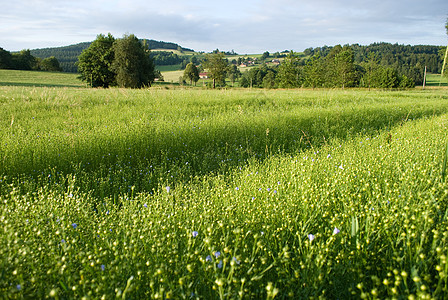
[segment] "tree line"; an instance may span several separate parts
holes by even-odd
[[[48,57],[44,58],[37,58],[32,55],[30,50],[23,50],[17,53],[11,53],[7,51],[0,47],[0,69],[28,70],[53,71],[62,71],[58,60],[53,56]]]
[[[284,88],[303,87],[315,88],[320,87],[342,87],[395,88],[406,88],[415,86],[423,83],[425,65],[429,72],[440,73],[443,63],[442,54],[445,48],[433,46],[406,46],[381,43],[368,46],[350,45],[318,48],[314,49],[310,48],[305,50],[306,57],[302,57],[291,51],[279,66],[270,66],[264,65],[250,70],[244,73],[239,84],[244,87]]]

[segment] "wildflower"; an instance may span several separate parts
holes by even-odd
[[[310,241],[310,242],[314,240],[315,238],[316,237],[312,234],[309,234],[308,237]]]
[[[103,263],[101,266],[101,270],[104,271],[105,269],[105,265]]]
[[[71,193],[67,196],[70,198],[74,197],[73,196],[73,194]]]
[[[168,186],[166,186],[166,190],[168,194],[170,191],[170,187]]]
[[[223,264],[222,260],[220,260],[217,266],[218,268],[222,268]]]
[[[212,260],[212,259],[211,255],[208,255],[205,260],[207,261],[205,262],[211,262]]]
[[[66,242],[64,238],[63,240],[62,238],[61,243],[65,243]]]
[[[192,234],[193,237],[195,238],[198,234],[198,232],[197,231],[193,231]]]
[[[344,168],[342,164],[339,166],[339,169],[344,170]]]
[[[336,226],[333,231],[333,235],[335,235],[339,233],[340,231]]]
[[[217,259],[221,254],[222,253],[218,251],[217,250],[214,254]]]
[[[76,229],[78,225],[76,223],[72,223],[72,227],[75,229]]]
[[[18,291],[20,291],[22,287],[21,286],[20,284],[17,284],[16,287]]]
[[[331,158],[331,154],[329,154],[328,153],[327,158]]]
[[[239,187],[234,188],[238,191],[239,189]]]
[[[146,209],[148,207],[146,203],[143,205]]]
[[[239,265],[240,263],[239,259],[238,261],[236,257],[233,257],[233,259],[235,262],[235,263]]]
[[[270,188],[267,188],[268,193],[270,190]]]

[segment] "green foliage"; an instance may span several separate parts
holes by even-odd
[[[190,81],[190,85],[194,84],[192,83],[194,82],[196,86],[196,83],[199,79],[199,71],[197,67],[191,61],[186,67],[185,69],[183,78]]]
[[[78,64],[78,68],[81,73],[80,78],[88,83],[93,87],[107,87],[117,85],[121,87],[139,88],[146,86],[150,86],[156,76],[153,62],[149,55],[149,51],[145,47],[134,35],[126,35],[121,39],[115,39],[110,33],[108,36],[98,35],[96,40],[85,50],[80,55]]]
[[[5,50],[2,48],[0,48],[0,69],[12,69],[13,67],[12,56],[10,52]]]
[[[264,66],[253,68],[244,72],[240,81],[240,87],[260,87],[273,88],[277,86],[276,78],[277,74],[277,70],[263,65]]]
[[[228,62],[225,58],[224,53],[218,51],[220,50],[215,50],[214,53],[206,55],[204,63],[204,68],[208,70],[209,75],[213,80],[213,88],[215,88],[217,83],[220,86],[225,86],[225,81],[226,75],[229,70],[229,66]]]
[[[16,53],[12,54],[12,57],[13,69],[22,70],[38,70],[38,62],[35,57],[31,55],[31,53],[29,49],[25,50],[23,50],[18,53]]]
[[[305,83],[304,81],[305,86],[311,87],[314,88],[319,87],[323,87],[325,83],[325,77],[324,79],[325,69],[325,61],[321,58],[319,53],[317,53],[308,60],[305,67],[304,66],[305,79]]]
[[[115,41],[113,46],[114,58],[111,69],[116,73],[116,80],[119,87],[135,88],[139,88],[151,85],[155,78],[154,71],[154,65],[152,60],[149,55],[149,50],[145,49],[143,45],[135,35],[126,35],[122,38]]]
[[[48,89],[1,87],[0,156],[2,160],[0,175],[0,294],[7,299],[49,298],[70,299],[74,298],[199,299],[237,298],[258,299],[444,298],[447,294],[448,204],[448,184],[441,180],[440,172],[446,152],[446,125],[448,121],[445,91],[366,92],[354,91],[260,91],[136,90]]]
[[[46,58],[39,62],[39,68],[43,71],[51,71],[55,72],[62,71],[62,70],[61,66],[60,68],[59,61],[53,56],[51,57]]]
[[[233,64],[229,67],[228,76],[234,86],[235,82],[236,81],[242,76],[242,74],[241,72],[235,64]]]
[[[80,73],[80,78],[88,83],[93,87],[108,87],[116,84],[116,77],[111,67],[115,56],[113,46],[115,39],[109,32],[108,36],[98,35],[96,39],[87,49],[83,50],[79,58],[78,64],[78,69]]]
[[[292,50],[284,60],[280,66],[278,72],[276,79],[279,87],[282,88],[296,88],[302,86],[303,79],[298,57],[297,57]]]

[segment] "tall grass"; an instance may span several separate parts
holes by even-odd
[[[1,114],[2,130],[0,154],[2,158],[1,172],[6,175],[16,176],[21,174],[35,178],[75,173],[87,177],[88,184],[81,189],[108,196],[129,192],[132,186],[137,191],[150,191],[162,184],[187,181],[192,177],[212,173],[225,173],[229,167],[243,165],[251,158],[264,159],[275,153],[292,153],[313,147],[317,147],[333,138],[343,139],[360,134],[374,135],[380,129],[387,129],[416,118],[428,117],[446,112],[448,104],[440,100],[444,94],[415,92],[403,93],[376,93],[332,91],[310,92],[300,92],[190,91],[186,90],[174,91],[156,90],[140,91],[118,90],[81,90],[21,89],[8,89]],[[125,190],[123,178],[131,182]],[[90,177],[97,178],[96,182],[91,182]]]
[[[440,173],[445,155],[447,124],[445,95],[436,91],[384,92],[339,91],[297,92],[187,91],[69,90],[8,89],[2,91],[1,140],[2,176],[0,184],[0,221],[3,229],[0,238],[0,293],[9,298],[152,298],[156,299],[311,298],[443,298],[447,296],[448,214],[447,205],[448,187]]]

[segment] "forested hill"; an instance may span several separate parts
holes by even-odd
[[[78,60],[78,57],[84,49],[88,48],[92,42],[84,42],[68,46],[60,47],[37,49],[31,50],[31,55],[40,58],[45,58],[53,56],[56,57],[60,64],[60,65],[64,72],[77,72],[77,68],[75,64]],[[179,45],[175,43],[152,40],[146,40],[150,49],[163,49],[172,50],[191,51],[195,51],[191,49],[184,48]]]
[[[440,46],[422,45],[405,45],[385,43],[374,43],[367,46],[362,46],[358,44],[348,45],[352,48],[354,55],[354,62],[358,64],[368,61],[373,54],[381,65],[393,67],[399,71],[403,68],[409,69],[411,67],[424,68],[426,65],[428,72],[434,73],[440,73],[442,68],[445,47]],[[309,48],[304,51],[304,54],[310,56],[317,54],[323,56],[327,56],[334,47],[325,47]]]
[[[85,42],[76,44],[62,47],[47,48],[30,50],[31,54],[32,55],[39,58],[44,58],[53,56],[56,57],[60,65],[64,72],[70,72],[77,73],[77,68],[74,63],[77,62],[79,56],[82,51],[90,46],[91,42]]]

